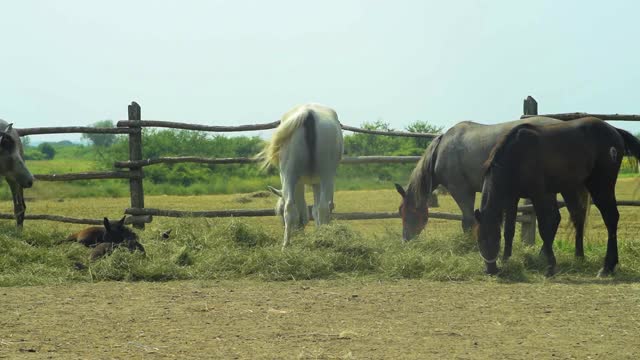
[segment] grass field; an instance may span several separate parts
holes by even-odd
[[[10,221],[4,221],[0,247],[2,251],[0,285],[27,285],[106,280],[142,280],[229,279],[248,278],[269,280],[324,279],[365,276],[380,279],[415,278],[438,280],[457,280],[482,279],[482,266],[474,241],[461,231],[459,222],[431,219],[426,231],[415,241],[405,244],[400,241],[401,226],[398,219],[339,222],[318,230],[311,226],[294,238],[292,247],[284,252],[280,251],[282,228],[280,221],[273,217],[232,219],[177,219],[157,217],[140,235],[148,256],[119,251],[107,259],[93,263],[87,262],[88,250],[77,244],[60,243],[68,234],[81,230],[83,226],[47,222],[27,221],[23,234],[18,234]],[[606,230],[595,208],[590,215],[585,243],[586,259],[581,262],[573,258],[572,228],[567,225],[568,214],[563,209],[563,221],[556,242],[560,274],[555,278],[592,277],[600,266],[605,249]],[[273,206],[274,198],[246,194],[207,196],[150,196],[146,198],[146,207],[188,210],[246,208],[267,208]],[[127,198],[93,198],[89,199],[56,199],[44,201],[33,200],[28,203],[28,212],[98,218],[119,218],[128,203]],[[614,281],[640,279],[640,242],[637,238],[640,228],[637,220],[638,208],[621,207],[619,234],[621,265]],[[337,211],[395,211],[400,198],[394,190],[338,192],[336,196]],[[506,281],[541,281],[545,262],[537,253],[539,247],[523,247],[517,238],[514,259],[505,265],[500,279]],[[638,178],[620,179],[618,190],[620,200],[637,197]],[[440,196],[441,207],[435,211],[459,212],[450,196]],[[171,240],[163,241],[159,235],[169,229],[173,230]],[[73,263],[88,263],[88,269],[80,271],[74,269]],[[2,202],[0,206],[10,210],[10,202]]]
[[[538,255],[540,241],[532,248],[522,246],[517,238],[513,256],[498,277],[486,277],[474,241],[462,233],[459,222],[431,219],[425,232],[413,242],[401,243],[400,219],[341,222],[316,230],[312,225],[296,236],[290,249],[280,251],[282,225],[275,217],[232,219],[175,219],[158,217],[139,233],[148,255],[117,250],[109,258],[90,263],[88,249],[61,240],[84,226],[28,220],[22,233],[17,233],[11,221],[0,222],[0,297],[4,310],[0,314],[0,357],[103,358],[417,358],[636,358],[640,319],[635,314],[640,308],[640,226],[637,221],[640,208],[621,207],[619,236],[620,263],[616,276],[600,279],[595,277],[604,256],[606,232],[596,209],[591,210],[585,243],[586,259],[580,262],[573,257],[573,241],[566,211],[555,243],[559,274],[549,280],[543,276],[545,260]],[[190,210],[272,207],[275,199],[252,194],[205,196],[150,196],[145,199],[147,207]],[[107,198],[29,200],[28,212],[99,218],[119,218],[129,199]],[[336,194],[336,212],[396,210],[400,200],[394,190],[341,191]],[[619,180],[618,199],[637,199],[638,178],[627,178]],[[441,207],[432,211],[459,212],[450,196],[440,196]],[[163,241],[159,234],[172,228],[171,238]],[[3,201],[0,208],[10,211],[11,202]],[[75,263],[86,264],[86,269],[76,270]]]

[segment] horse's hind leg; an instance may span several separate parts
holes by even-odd
[[[290,177],[281,176],[283,188],[282,189],[282,195],[284,203],[284,213],[283,215],[285,226],[284,232],[283,249],[288,245],[292,236],[293,230],[297,228],[300,220],[297,207],[295,203],[295,195],[297,179]],[[287,178],[287,181],[283,180]]]
[[[321,189],[320,184],[314,184],[312,185],[314,196],[314,201],[312,209],[312,213],[316,226],[320,225],[319,213],[318,212],[318,207],[321,200],[320,199]]]
[[[320,187],[319,202],[317,205],[317,211],[319,220],[317,224],[321,225],[330,223],[331,203],[333,202],[334,184],[334,180],[333,176],[327,176],[321,178]]]
[[[14,214],[16,221],[16,225],[20,230],[23,226],[24,219],[25,217],[26,205],[24,201],[24,195],[23,188],[18,184],[12,180],[6,179],[12,193],[13,202],[14,208]]]
[[[614,186],[608,186],[600,188],[594,184],[587,184],[592,197],[593,202],[600,212],[608,232],[608,238],[606,255],[604,261],[604,267],[600,271],[598,275],[603,276],[609,275],[613,273],[618,262],[617,233],[617,227],[619,219],[619,213],[617,207],[614,189],[615,181],[613,181]]]
[[[547,267],[546,276],[552,276],[555,274],[556,260],[553,250],[553,244],[555,235],[561,218],[556,199],[555,198],[556,194],[547,194],[543,196],[532,198],[533,203],[538,222],[538,228],[543,241],[543,246],[542,251],[547,258],[548,263]]]
[[[578,258],[584,258],[584,248],[583,243],[584,233],[584,229],[587,211],[589,204],[588,192],[584,189],[580,189],[576,191],[565,192],[561,193],[565,201],[575,229],[575,256]]]
[[[470,231],[475,221],[474,215],[475,193],[472,189],[468,189],[465,187],[460,187],[452,186],[447,188],[459,207],[462,213],[463,218],[462,221],[462,229],[466,232]]]

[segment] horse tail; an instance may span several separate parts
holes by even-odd
[[[282,147],[286,145],[297,129],[304,126],[306,135],[305,138],[309,147],[310,155],[314,155],[316,138],[315,133],[315,124],[313,110],[303,107],[289,116],[285,115],[280,124],[276,129],[271,139],[260,153],[255,156],[261,163],[261,168],[265,169],[271,166],[275,166],[279,165],[279,157]],[[310,165],[314,162],[316,156],[311,156]],[[313,141],[313,146],[310,145]],[[310,132],[308,129],[312,129]]]
[[[430,143],[422,157],[414,169],[410,178],[409,189],[412,189],[416,197],[417,202],[420,203],[427,200],[428,196],[433,191],[433,176],[435,169],[435,165],[437,158],[437,151],[443,135],[439,135]]]
[[[625,151],[626,155],[634,156],[635,158],[640,159],[640,140],[630,133],[628,131],[616,128],[616,129],[623,139],[625,144]]]
[[[309,110],[306,117],[304,118],[304,122],[303,124],[305,132],[305,138],[307,146],[309,159],[308,160],[308,170],[310,174],[315,173],[316,167],[315,163],[316,161],[316,143],[317,141],[316,124],[315,118],[313,110]]]

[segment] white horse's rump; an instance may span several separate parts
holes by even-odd
[[[329,223],[331,208],[333,204],[334,178],[343,153],[343,139],[341,127],[335,111],[328,107],[316,104],[306,104],[295,107],[283,115],[281,122],[270,141],[259,155],[263,160],[263,168],[272,165],[279,166],[282,190],[269,189],[281,198],[277,206],[284,219],[285,229],[283,247],[288,244],[293,230],[304,226],[309,221],[304,196],[304,185],[312,185],[314,194],[313,216],[317,225]]]

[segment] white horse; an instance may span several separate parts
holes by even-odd
[[[309,220],[304,194],[304,185],[312,185],[314,196],[314,202],[312,213],[317,226],[329,223],[331,210],[333,206],[334,178],[343,153],[343,139],[342,130],[336,112],[331,108],[316,104],[305,104],[293,108],[282,116],[281,122],[270,141],[258,156],[263,159],[263,167],[279,166],[282,191],[270,187],[271,191],[280,197],[276,210],[278,214],[283,216],[285,226],[283,248],[289,244],[293,230],[304,227]]]

